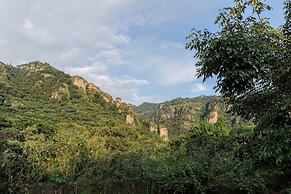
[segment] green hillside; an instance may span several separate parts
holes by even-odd
[[[8,188],[17,193],[23,190],[27,185],[33,185],[37,183],[56,185],[70,184],[77,180],[82,180],[83,176],[89,176],[87,169],[92,168],[99,163],[105,165],[107,160],[111,160],[114,155],[131,153],[137,150],[150,150],[161,144],[160,140],[146,130],[140,128],[138,122],[135,118],[130,107],[118,99],[114,100],[111,96],[103,92],[96,86],[77,76],[71,76],[56,69],[46,63],[34,62],[16,67],[0,63],[0,159],[1,163],[0,170],[0,191],[8,192]],[[126,117],[132,117],[133,121],[127,123]]]
[[[288,180],[289,170],[288,155],[282,157],[281,152],[288,152],[289,148],[285,143],[280,144],[279,159],[269,163],[265,161],[273,158],[272,144],[266,144],[271,147],[261,147],[269,136],[260,133],[261,124],[257,126],[241,125],[246,123],[233,121],[239,116],[232,116],[226,112],[226,108],[221,97],[201,97],[190,99],[178,99],[160,104],[152,104],[146,103],[134,109],[139,116],[135,116],[131,106],[122,102],[120,98],[114,99],[99,88],[78,76],[70,76],[54,68],[48,64],[39,62],[34,62],[16,67],[1,63],[0,94],[0,193],[62,193],[69,194],[73,192],[83,194],[108,193],[167,193],[261,193],[276,191],[288,192],[289,184]],[[159,134],[149,132],[152,124],[159,124]],[[289,142],[290,133],[279,133]],[[170,137],[169,141],[164,141],[159,136],[166,140],[168,126]],[[213,112],[217,112],[217,118],[211,121]],[[181,128],[187,122],[187,127]]]
[[[51,124],[55,124],[61,122],[73,122],[77,124],[86,124],[86,126],[95,127],[97,122],[101,126],[106,126],[106,123],[110,122],[112,126],[124,123],[125,114],[129,112],[125,107],[120,107],[123,109],[119,115],[118,108],[115,101],[108,95],[101,91],[88,88],[81,88],[74,84],[76,77],[72,77],[60,71],[53,68],[52,66],[38,62],[33,62],[31,63],[15,67],[3,64],[0,64],[1,72],[1,79],[0,83],[1,89],[1,107],[2,117],[7,117],[10,119],[19,119],[27,117],[44,120]],[[106,102],[105,97],[109,96],[109,102]]]

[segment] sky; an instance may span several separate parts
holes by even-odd
[[[0,61],[14,65],[18,65],[34,61],[48,62],[53,66],[72,75],[79,75],[100,87],[114,97],[120,97],[126,102],[138,105],[144,102],[160,102],[180,97],[193,97],[203,95],[214,95],[215,79],[209,80],[204,83],[196,75],[195,63],[197,60],[193,58],[193,54],[185,49],[186,37],[190,32],[192,28],[201,29],[218,30],[213,22],[219,10],[233,4],[233,0],[24,0],[0,0]],[[283,0],[268,0],[267,2],[274,8],[267,15],[274,27],[279,27],[283,22]]]

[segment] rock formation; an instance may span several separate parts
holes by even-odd
[[[208,121],[210,124],[214,124],[217,123],[218,119],[218,112],[216,111],[212,111],[209,115]]]
[[[112,97],[101,90],[100,89],[100,88],[95,85],[95,84],[87,82],[85,79],[79,76],[73,76],[72,79],[73,84],[80,88],[84,90],[86,90],[86,89],[98,92],[102,98],[106,103],[109,103],[114,101]]]
[[[7,80],[7,65],[4,64],[0,62],[0,81],[3,80],[1,81]]]
[[[126,124],[133,126],[135,125],[135,120],[133,114],[129,113],[126,115]]]
[[[20,66],[21,69],[25,69],[30,71],[31,72],[35,72],[33,73],[37,72],[45,70],[49,65],[50,64],[45,63],[43,63],[36,61],[34,62],[33,62],[23,65]]]
[[[161,138],[165,141],[168,141],[169,138],[168,129],[165,125],[160,125],[159,128],[159,134]]]
[[[86,89],[89,84],[86,80],[79,76],[73,76],[72,78],[73,84],[80,88],[84,89],[85,91]]]
[[[121,98],[117,97],[115,100],[108,94],[104,92],[98,87],[92,83],[87,82],[86,80],[79,76],[73,76],[72,79],[73,84],[82,89],[86,91],[87,89],[90,90],[97,92],[105,102],[114,105],[118,109],[118,113],[126,113],[125,120],[126,124],[130,125],[135,127],[136,125],[135,117],[133,111],[130,106],[125,103],[123,103]],[[57,93],[53,93],[52,98],[57,98],[58,96],[58,94]]]
[[[122,104],[122,99],[119,97],[118,96],[115,100],[116,103],[116,107],[119,108]]]
[[[154,133],[158,133],[159,132],[159,128],[158,125],[152,122],[150,122],[149,125],[149,131]]]
[[[230,106],[225,103],[221,97],[213,96],[200,96],[202,97],[188,98],[180,98],[165,102],[161,103],[145,103],[140,106],[134,107],[136,114],[143,119],[150,122],[150,121],[157,124],[162,123],[167,127],[169,133],[169,137],[177,136],[190,130],[196,121],[204,120],[214,124],[217,122],[219,117],[224,117],[228,125],[233,126],[237,126],[243,124],[249,123],[251,122],[243,119],[238,119],[238,115],[233,115],[226,113]],[[148,129],[153,131],[153,128]]]
[[[88,89],[97,91],[101,91],[100,88],[95,85],[91,83],[88,85]]]
[[[165,124],[161,124],[157,125],[157,124],[151,121],[150,123],[149,121],[149,131],[153,133],[158,134],[164,141],[168,141],[169,137],[169,133],[168,129]]]

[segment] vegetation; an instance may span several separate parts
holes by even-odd
[[[215,76],[218,78],[216,89],[221,92],[224,98],[233,105],[233,112],[237,113],[247,118],[254,117],[256,121],[256,126],[252,140],[248,145],[251,153],[251,158],[258,170],[269,172],[269,176],[278,181],[277,186],[290,185],[290,149],[291,129],[290,131],[291,90],[290,41],[290,15],[291,11],[290,6],[290,0],[285,1],[285,23],[281,29],[274,29],[269,23],[267,18],[262,17],[262,12],[271,8],[260,1],[248,1],[236,0],[236,7],[226,8],[218,15],[216,22],[221,28],[221,32],[213,33],[206,31],[193,31],[189,37],[189,42],[186,48],[198,50],[195,55],[200,61],[196,64],[199,68],[198,75],[205,80],[210,77]],[[253,14],[249,16],[245,13],[250,10]]]
[[[104,100],[102,91],[80,88],[73,84],[72,77],[43,63],[35,62],[18,67],[0,64],[0,193],[34,193],[49,192],[58,189],[64,193],[233,193],[291,193],[290,171],[291,141],[291,111],[290,20],[290,0],[285,1],[286,22],[281,29],[273,29],[267,19],[261,16],[262,12],[270,7],[259,1],[235,0],[236,6],[222,10],[215,22],[222,28],[218,33],[212,33],[205,31],[192,31],[187,48],[196,50],[198,74],[205,79],[215,75],[218,79],[217,90],[221,92],[226,102],[231,104],[233,114],[238,114],[248,119],[254,119],[256,126],[230,126],[227,120],[220,118],[216,124],[210,124],[203,119],[191,123],[191,129],[178,137],[173,138],[168,142],[164,142],[154,134],[149,133],[142,125],[136,124],[135,127],[125,124],[125,116],[128,112],[127,108],[121,109],[114,103]],[[250,9],[254,13],[250,16],[246,16]]]

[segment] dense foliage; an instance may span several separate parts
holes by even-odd
[[[251,1],[235,0],[236,6],[223,9],[217,18],[216,23],[221,27],[221,31],[214,33],[207,31],[198,31],[194,30],[189,37],[187,48],[191,50],[194,49],[197,51],[195,55],[199,60],[197,64],[198,68],[198,75],[205,80],[213,76],[217,77],[217,89],[229,103],[233,104],[232,111],[241,115],[247,118],[255,118],[257,124],[251,141],[247,144],[251,159],[257,167],[258,171],[262,170],[269,174],[268,177],[278,181],[266,186],[271,187],[275,185],[279,188],[284,186],[290,187],[291,141],[291,87],[290,18],[290,0],[285,1],[285,23],[282,28],[276,29],[271,26],[267,18],[262,17],[264,11],[271,8],[260,1]],[[247,15],[250,11],[251,15]]]
[[[29,189],[40,184],[46,184],[54,186],[62,186],[69,185],[84,179],[92,169],[101,165],[105,167],[112,158],[141,150],[145,152],[159,147],[161,143],[155,136],[142,129],[137,130],[130,126],[125,124],[125,118],[126,110],[118,110],[115,104],[105,101],[101,96],[101,92],[92,90],[79,88],[72,83],[72,78],[62,72],[55,69],[49,65],[37,62],[32,63],[17,67],[1,64],[0,80],[1,90],[0,121],[0,192],[23,192],[25,188]],[[57,91],[58,98],[51,97]]]
[[[125,124],[123,112],[119,112],[114,104],[103,101],[98,92],[79,88],[72,84],[71,77],[53,68],[47,64],[35,62],[23,66],[17,67],[1,64],[1,74],[0,139],[0,192],[5,193],[15,193],[26,192],[39,193],[43,191],[50,192],[58,191],[68,193],[75,191],[79,193],[174,193],[195,193],[223,191],[234,191],[240,188],[244,190],[250,189],[238,180],[231,182],[236,172],[228,172],[230,164],[236,169],[246,173],[236,164],[237,160],[231,154],[237,152],[252,132],[252,127],[244,130],[240,128],[231,130],[222,118],[216,125],[211,125],[204,121],[193,123],[193,129],[189,133],[170,142],[164,142],[155,135],[138,125],[134,128]],[[56,91],[60,91],[58,94],[60,98],[54,99],[51,95]],[[244,167],[249,171],[251,170],[248,165]],[[250,178],[250,183],[255,184]],[[220,164],[227,161],[225,165]]]

